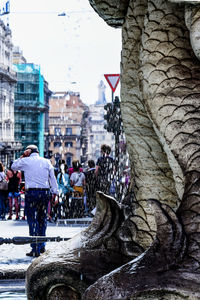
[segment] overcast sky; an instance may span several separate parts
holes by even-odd
[[[10,26],[12,33],[12,40],[15,46],[19,46],[28,62],[39,64],[43,75],[49,83],[49,88],[53,91],[61,91],[70,90],[80,92],[82,101],[88,104],[92,104],[98,99],[98,91],[97,86],[102,79],[106,86],[106,95],[107,101],[111,101],[111,90],[103,75],[120,73],[121,37],[121,29],[115,29],[110,27],[95,13],[87,0],[10,0],[10,6],[11,12],[8,20],[4,17],[5,22],[9,21]],[[120,90],[118,86],[115,95],[119,95]],[[67,16],[57,16],[64,12]]]

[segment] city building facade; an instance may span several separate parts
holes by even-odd
[[[40,66],[32,63],[26,63],[24,64],[13,64],[14,68],[17,73],[17,82],[15,90],[15,136],[16,140],[20,140],[24,149],[28,144],[34,144],[38,146],[39,152],[41,156],[44,156],[45,146],[44,147],[45,125],[45,113],[48,114],[48,106],[45,102],[45,81],[40,71]]]
[[[18,47],[20,46],[14,46],[13,49],[13,64],[26,64],[27,62],[24,56],[23,57],[23,53],[22,50]]]
[[[58,167],[59,160],[64,160],[69,167],[71,166],[73,160],[77,159],[82,163],[82,157],[84,154],[82,148],[82,133],[83,115],[89,108],[84,104],[80,98],[80,94],[73,92],[55,92],[50,99],[49,106],[49,139],[50,143],[49,152],[51,156],[52,164],[56,167]]]
[[[104,116],[106,112],[104,109],[104,105],[107,103],[105,95],[105,91],[106,87],[102,81],[101,80],[98,86],[98,99],[95,103],[95,104],[89,106],[89,115],[88,120],[89,118],[88,127],[88,151],[87,155],[88,159],[92,159],[96,162],[99,156],[101,155],[100,150],[102,144],[108,144],[111,148],[112,150],[111,155],[114,156],[115,148],[115,142],[113,133],[108,133],[104,127],[106,123]]]
[[[14,91],[15,85],[17,81],[16,73],[12,69],[12,58],[13,60],[12,52],[13,46],[11,38],[11,32],[8,26],[5,26],[3,22],[0,19],[0,160],[5,166],[9,166],[10,161],[14,159],[16,154],[21,150],[21,145],[19,141],[15,141],[14,134]]]

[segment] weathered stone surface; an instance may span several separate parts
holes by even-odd
[[[123,24],[125,15],[126,15],[129,0],[119,1],[121,0],[111,0],[107,1],[97,0],[89,0],[90,3],[96,12],[102,17],[104,17],[105,20],[110,26],[117,27],[121,26]],[[98,6],[98,10],[97,8]]]
[[[134,235],[137,235],[138,230],[134,225],[129,218],[125,219],[124,211],[126,208],[126,202],[121,206],[111,197],[107,196],[100,192],[97,192],[97,211],[91,225],[84,231],[70,240],[57,247],[54,252],[46,252],[32,263],[28,269],[26,275],[28,299],[41,300],[46,299],[48,293],[52,300],[53,295],[57,295],[57,299],[62,299],[64,291],[69,290],[69,295],[73,295],[75,299],[81,295],[89,285],[96,281],[100,277],[120,266],[142,253],[144,249],[134,241]]]
[[[58,285],[54,287],[49,290],[47,296],[47,300],[53,300],[57,299],[62,300],[79,300],[81,299],[81,295],[74,290],[64,285],[59,285],[58,283]]]
[[[160,202],[160,215],[155,213],[158,223],[156,238],[151,247],[141,256],[98,280],[95,284],[87,289],[83,299],[153,299],[186,299],[200,299],[200,293],[200,248],[199,244],[200,226],[200,154],[200,144],[199,140],[200,124],[200,112],[199,108],[200,82],[199,76],[200,62],[196,59],[200,57],[199,35],[200,21],[200,8],[199,1],[130,0],[129,5],[122,28],[123,43],[121,69],[121,94],[123,122],[132,166],[135,172],[136,198],[139,204],[135,211],[136,216],[131,218],[140,229],[142,225],[139,221],[141,217],[146,221],[150,229],[148,233],[153,235],[156,228],[153,217],[146,200],[153,197]],[[138,233],[135,239],[141,245],[145,244],[144,240],[148,241],[147,237]]]
[[[198,1],[177,0],[90,0],[91,5],[110,26],[122,27],[121,96],[123,121],[134,180],[134,196],[120,207],[112,200],[101,193],[97,216],[87,231],[63,246],[56,255],[47,253],[32,264],[27,273],[27,287],[29,299],[42,299],[50,291],[62,299],[63,293],[72,293],[73,297],[78,297],[84,293],[82,300],[151,299],[200,299],[200,152],[200,72],[199,51],[200,6]]]

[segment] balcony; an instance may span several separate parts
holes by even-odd
[[[1,63],[0,64],[0,69],[1,81],[5,82],[6,81],[13,82],[11,83],[16,83],[17,81],[17,76],[16,72],[15,72],[8,66]],[[5,77],[6,78],[4,81],[2,77]]]
[[[22,146],[23,145],[19,142],[14,141],[10,142],[8,142],[4,141],[6,142],[1,142],[0,145],[0,151],[9,151],[13,150],[11,151],[21,150]]]
[[[49,140],[52,141],[58,141],[62,139],[64,141],[74,141],[80,139],[80,136],[74,135],[69,135],[71,136],[67,135],[58,135],[60,136],[53,134],[49,134]]]

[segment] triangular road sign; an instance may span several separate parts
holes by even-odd
[[[120,74],[104,74],[104,78],[105,77],[113,92],[115,92],[117,86],[119,82],[120,76]]]

